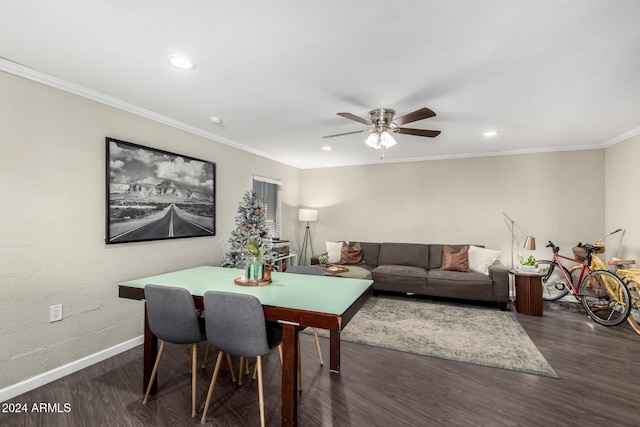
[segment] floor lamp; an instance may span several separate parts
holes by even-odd
[[[311,247],[310,248],[310,256],[313,257],[313,248],[311,240],[310,228],[309,223],[312,222],[316,222],[318,219],[318,210],[314,209],[299,209],[299,221],[306,222],[306,226],[305,233],[302,245],[300,257],[300,261],[301,265],[306,265],[307,259],[307,246]]]
[[[536,249],[535,241],[535,237],[528,235],[517,225],[513,219],[503,212],[503,214],[508,220],[508,224],[510,225],[511,237],[511,269],[514,270],[514,260],[515,238],[515,232],[516,228],[526,237],[524,242],[523,249],[532,251]]]
[[[503,212],[503,215],[507,218],[507,222],[510,227],[511,235],[511,271],[515,271],[514,266],[514,260],[515,238],[515,232],[516,226],[519,231],[526,236],[524,244],[523,249],[532,251],[536,249],[535,242],[535,237],[526,234],[520,227],[516,225],[515,221]],[[510,299],[514,302],[515,290],[514,288],[513,290],[512,281],[510,277],[509,283],[510,291],[509,289]]]

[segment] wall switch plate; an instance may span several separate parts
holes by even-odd
[[[49,323],[54,322],[62,320],[62,304],[60,304],[56,305],[50,306],[50,318]]]

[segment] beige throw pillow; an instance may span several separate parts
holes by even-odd
[[[489,274],[488,268],[496,261],[501,253],[501,251],[488,249],[470,245],[468,254],[469,260],[469,266],[470,270],[478,272],[487,275]]]
[[[326,241],[327,254],[329,263],[339,263],[341,258],[342,245],[346,242],[340,241],[334,242],[330,241]]]
[[[452,271],[469,272],[469,261],[468,256],[469,246],[465,246],[457,252],[452,248],[446,245],[445,244],[443,251],[442,264],[441,269],[444,270]]]

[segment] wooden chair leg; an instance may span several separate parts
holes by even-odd
[[[196,391],[197,379],[197,346],[195,342],[191,346],[191,358],[190,356],[192,367],[192,417],[195,418],[197,413],[196,410],[196,395],[197,389]]]
[[[206,420],[206,416],[210,405],[213,392],[218,375],[223,356],[223,352],[219,351],[216,363],[212,377],[211,383],[208,390],[207,396],[203,413],[201,420],[201,424],[205,424]]]
[[[260,413],[261,427],[265,426],[264,402],[263,386],[262,363],[261,356],[257,356],[256,367],[257,365],[258,379],[259,397]]]
[[[283,351],[282,344],[279,344],[278,349],[281,365],[283,362]]]
[[[205,368],[209,353],[210,349],[210,344],[207,344],[205,350],[202,363],[201,368]]]
[[[227,363],[231,374],[232,380],[232,382],[236,382],[237,380],[235,373],[235,370],[233,364],[232,359],[230,354],[226,354]]]
[[[244,368],[244,357],[241,356],[240,359],[240,363],[238,375],[238,379],[237,383],[238,385],[242,385],[243,372]]]
[[[323,360],[320,344],[316,328],[313,328],[313,331],[317,348],[318,353],[320,362],[320,364],[322,367],[324,363]]]
[[[156,377],[158,369],[164,350],[166,343],[165,341],[161,341],[158,353],[152,372],[146,392],[143,400],[143,404],[146,404],[154,381]]]

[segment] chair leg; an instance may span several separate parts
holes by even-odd
[[[201,424],[205,424],[206,420],[206,416],[210,405],[213,392],[215,385],[219,372],[219,370],[223,356],[223,351],[219,351],[216,363],[212,377],[211,383],[208,390],[207,396],[203,413],[201,420]]]
[[[210,344],[207,344],[205,350],[202,363],[201,368],[205,368],[209,353],[210,349]]]
[[[316,328],[313,328],[313,331],[317,348],[318,353],[320,362],[320,364],[322,367],[324,363],[323,360],[320,344]]]
[[[242,385],[243,372],[244,368],[244,357],[241,356],[240,359],[240,365],[238,375],[238,379],[237,383],[238,385]]]
[[[197,413],[196,408],[196,401],[197,369],[197,346],[195,342],[191,346],[191,353],[192,375],[192,417],[195,418]]]
[[[158,353],[152,372],[146,392],[143,400],[143,404],[146,404],[154,381],[156,377],[160,361],[162,357],[166,343],[165,341],[161,341]]]
[[[283,349],[282,344],[279,344],[278,349],[281,365],[283,362]]]
[[[229,369],[231,374],[232,380],[232,382],[236,382],[237,380],[231,356],[230,354],[226,354],[226,357]]]
[[[257,365],[258,379],[259,397],[260,413],[261,427],[265,426],[264,402],[263,386],[262,363],[261,356],[257,356],[256,367]]]

